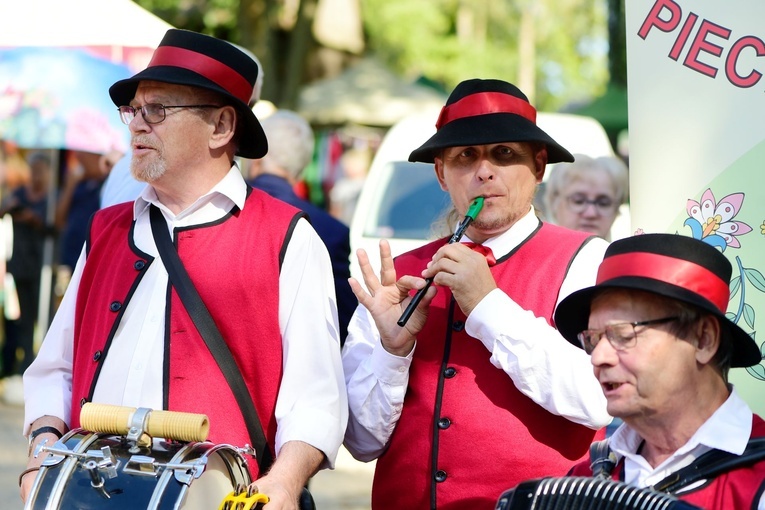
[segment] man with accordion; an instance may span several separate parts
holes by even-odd
[[[621,418],[624,422],[609,439],[592,445],[590,461],[575,466],[567,478],[526,481],[501,496],[497,509],[548,508],[541,499],[564,501],[582,500],[554,508],[582,508],[585,499],[603,500],[597,508],[644,508],[765,509],[765,420],[754,414],[728,381],[728,369],[759,364],[763,355],[751,336],[725,316],[729,300],[730,262],[709,244],[689,237],[667,234],[649,234],[618,240],[610,245],[599,268],[596,285],[570,294],[556,309],[555,322],[563,337],[590,353],[594,371],[607,400],[609,414]],[[662,505],[651,506],[650,500],[664,498]]]

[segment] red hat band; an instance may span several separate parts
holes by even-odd
[[[190,70],[208,79],[229,92],[245,104],[249,103],[253,87],[244,77],[232,68],[213,58],[191,50],[170,46],[160,46],[155,51],[147,68],[159,66],[172,66]]]
[[[636,277],[647,278],[663,282],[683,288],[695,293],[711,302],[724,314],[727,308],[729,299],[729,285],[716,274],[704,267],[689,261],[658,254],[645,252],[635,252],[611,256],[604,259],[599,268],[596,285],[620,277]]]
[[[521,99],[505,93],[497,92],[482,92],[469,95],[449,105],[443,107],[436,123],[437,130],[451,122],[462,118],[497,113],[509,113],[519,115],[536,124],[536,109],[527,102]]]

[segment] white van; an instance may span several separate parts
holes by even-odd
[[[395,256],[417,247],[434,238],[431,226],[450,205],[449,195],[440,189],[432,164],[407,162],[409,154],[435,133],[435,123],[440,109],[404,118],[388,131],[374,157],[356,207],[350,229],[351,257],[351,275],[362,281],[355,250],[362,248],[369,254],[372,266],[379,272],[379,239],[387,239]],[[540,112],[537,116],[537,124],[555,140],[571,152],[584,154],[594,157],[614,155],[613,149],[603,128],[595,119],[578,115]]]

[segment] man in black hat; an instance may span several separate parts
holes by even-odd
[[[681,498],[704,509],[765,509],[765,421],[753,413],[727,381],[730,367],[745,367],[761,363],[761,352],[752,337],[725,316],[729,300],[730,262],[715,248],[691,237],[668,234],[648,234],[615,241],[608,249],[599,270],[596,285],[571,294],[560,303],[554,318],[562,334],[590,355],[595,374],[607,400],[609,413],[625,421],[590,460],[576,467],[573,475],[591,475],[593,471],[641,487],[651,487],[678,494]],[[753,443],[747,448],[750,438],[760,440],[759,461]],[[706,469],[714,464],[726,466],[716,473]]]
[[[168,288],[168,261],[158,249],[166,235],[213,320],[243,377],[244,400],[251,399],[270,453],[276,459],[268,473],[257,466],[267,455],[248,463],[260,491],[272,498],[267,508],[294,508],[303,485],[319,467],[332,465],[343,437],[347,414],[339,350],[338,325],[331,266],[325,246],[299,210],[246,185],[233,157],[260,158],[267,152],[267,141],[259,122],[248,105],[257,76],[257,63],[228,42],[188,31],[170,29],[164,37],[147,68],[131,78],[114,83],[109,92],[132,136],[131,174],[149,184],[136,201],[103,209],[92,217],[87,242],[65,296],[36,361],[25,375],[26,411],[25,431],[32,447],[46,439],[51,443],[69,428],[79,427],[81,405],[90,402],[208,414],[211,442],[242,446],[255,443],[251,420],[245,420],[227,380],[196,325],[197,312],[187,308],[174,279]],[[22,497],[27,494],[35,476],[23,477]],[[38,467],[43,457],[29,459],[30,468]]]
[[[531,202],[548,162],[573,161],[573,156],[536,125],[536,112],[520,89],[501,80],[467,80],[455,88],[438,118],[436,134],[410,155],[410,161],[432,163],[442,188],[449,193],[456,213],[463,217],[473,201],[481,196],[484,206],[467,229],[464,241],[478,244],[475,248],[441,239],[392,260],[388,242],[380,243],[381,273],[379,279],[371,270],[365,252],[358,256],[368,292],[352,279],[352,287],[361,304],[350,324],[343,357],[351,414],[345,444],[359,460],[377,459],[372,502],[374,508],[453,508],[492,509],[502,491],[529,477],[567,473],[573,459],[584,457],[596,431],[611,421],[584,354],[567,343],[553,327],[552,316],[557,301],[573,290],[592,284],[607,243],[601,239],[538,221]],[[397,325],[413,291],[424,287],[426,277],[435,282],[404,327]]]

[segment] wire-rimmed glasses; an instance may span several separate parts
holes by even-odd
[[[633,322],[627,322],[608,325],[601,329],[587,329],[578,334],[577,337],[586,353],[591,354],[604,335],[615,350],[622,351],[633,347],[636,343],[638,333],[636,327],[662,324],[676,320],[680,317],[673,316],[663,318]]]
[[[164,105],[157,103],[149,103],[138,107],[126,105],[118,107],[122,122],[127,125],[134,119],[138,111],[140,111],[145,122],[149,124],[157,124],[163,122],[166,117],[166,109],[173,108],[219,108],[222,106],[207,104],[177,105]]]
[[[606,214],[612,212],[615,207],[615,201],[610,197],[602,195],[594,199],[590,199],[586,196],[582,194],[575,194],[564,197],[568,206],[571,211],[578,214],[584,212],[588,205],[593,205],[600,214]]]

